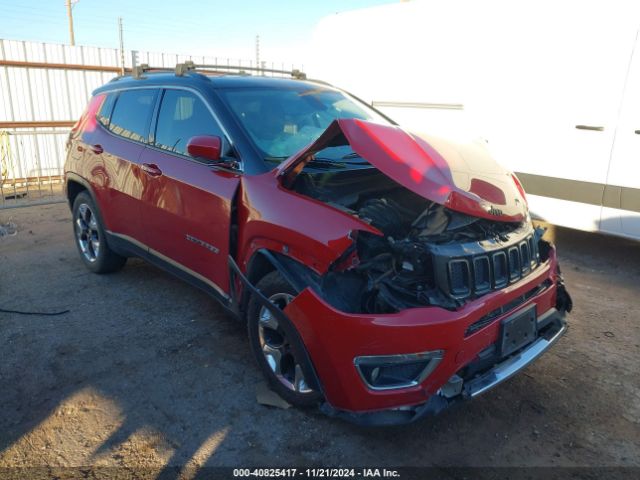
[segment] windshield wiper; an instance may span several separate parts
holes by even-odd
[[[306,164],[308,165],[320,168],[345,168],[349,165],[365,165],[370,163],[365,160],[358,162],[352,162],[340,161],[342,160],[360,158],[362,157],[354,152],[341,157],[341,160],[321,157],[315,157]],[[271,163],[280,163],[290,157],[288,156],[265,156],[264,160]]]
[[[308,166],[318,167],[335,168],[346,168],[346,163],[323,158],[314,158],[307,163]]]
[[[341,166],[352,165],[366,165],[370,163],[363,159],[363,162],[350,162],[334,159],[319,157],[317,157],[311,162],[318,161],[336,164]],[[359,156],[351,156],[347,155],[343,157],[340,159],[358,158],[362,158]]]

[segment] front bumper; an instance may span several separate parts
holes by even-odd
[[[463,387],[463,396],[471,398],[475,397],[487,391],[508,379],[532,363],[550,348],[566,331],[566,322],[564,312],[560,312],[554,308],[538,319],[540,336],[521,351],[503,360],[488,371],[465,383]]]
[[[539,338],[521,351],[505,359],[480,375],[469,381],[465,382],[459,395],[449,398],[438,392],[421,405],[369,412],[350,412],[336,409],[325,403],[321,408],[325,414],[343,419],[356,424],[367,426],[378,426],[408,424],[427,416],[437,414],[443,410],[467,400],[477,397],[510,378],[531,364],[544,353],[565,333],[567,328],[564,313],[552,308],[538,323],[544,322],[544,327]]]
[[[528,276],[516,283],[467,303],[455,312],[435,307],[410,309],[393,314],[376,315],[364,314],[348,314],[334,309],[311,290],[305,290],[288,305],[284,312],[299,332],[319,378],[327,403],[322,409],[326,412],[358,423],[373,424],[405,423],[431,413],[436,413],[463,398],[472,398],[500,383],[524,368],[541,355],[561,336],[565,328],[564,312],[555,310],[559,278],[555,253],[552,249],[547,260]],[[407,388],[378,391],[368,389],[357,372],[353,362],[357,356],[407,354],[431,350],[444,350],[444,357],[432,373],[420,384]],[[438,392],[453,376],[478,363],[481,355],[498,342],[502,318],[535,304],[540,335],[535,341],[507,359],[499,359],[488,367],[473,370],[473,378],[466,378],[462,393],[455,398],[446,398]],[[469,327],[490,313],[533,290],[537,292],[512,310],[494,318],[483,327],[470,333]],[[545,288],[534,290],[543,284]]]

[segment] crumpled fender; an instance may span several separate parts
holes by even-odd
[[[269,172],[260,175],[243,177],[240,189],[240,200],[238,204],[238,259],[241,270],[246,271],[248,261],[258,250],[263,249],[284,254],[302,263],[320,275],[324,274],[332,264],[353,244],[357,230],[382,235],[378,230],[357,218],[321,202],[288,190],[281,185],[276,172]]]
[[[527,205],[523,190],[513,173],[500,166],[479,143],[456,144],[434,137],[419,136],[408,132],[397,126],[386,125],[350,118],[334,120],[318,139],[279,165],[277,171],[285,185],[289,185],[311,159],[315,153],[329,146],[350,145],[355,152],[393,180],[424,198],[465,214],[497,221],[518,222],[524,220],[527,214]]]

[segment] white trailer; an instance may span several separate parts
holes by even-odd
[[[640,24],[640,2],[616,0],[603,1],[553,0],[526,1],[490,0],[416,0],[338,14],[322,19],[314,33],[310,74],[344,88],[366,100],[408,129],[450,136],[484,138],[497,159],[517,172],[527,191],[532,214],[551,223],[589,231],[600,231],[640,240],[640,50],[637,37]]]

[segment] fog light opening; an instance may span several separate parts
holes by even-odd
[[[387,390],[413,387],[423,382],[434,370],[443,357],[444,352],[441,350],[412,354],[373,356],[362,356],[354,358],[354,365],[368,388],[375,390]]]

